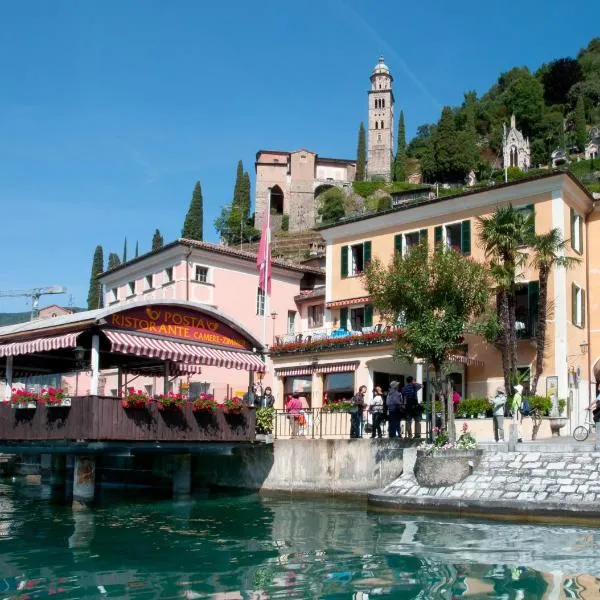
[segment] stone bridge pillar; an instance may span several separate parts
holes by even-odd
[[[94,501],[95,495],[95,458],[92,456],[75,456],[73,484],[73,509],[78,510],[85,509]]]

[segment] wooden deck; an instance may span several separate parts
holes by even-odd
[[[124,409],[119,399],[111,397],[89,396],[73,398],[71,407],[49,407],[41,404],[34,409],[15,409],[8,403],[0,403],[0,441],[78,441],[179,442],[247,442],[255,440],[256,411],[247,409],[239,414],[227,414],[222,410],[194,413],[189,404],[179,410],[159,411],[154,403],[143,409]]]

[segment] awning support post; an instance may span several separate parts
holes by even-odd
[[[122,397],[122,371],[120,366],[118,367],[117,368],[117,397]]]
[[[91,359],[91,379],[90,394],[93,396],[98,395],[99,379],[99,343],[100,341],[98,333],[92,336]]]
[[[164,375],[163,392],[166,396],[169,392],[169,362],[167,359],[164,364]]]
[[[10,400],[12,394],[13,372],[13,356],[8,356],[6,360],[6,377],[5,394],[4,396],[6,401]]]

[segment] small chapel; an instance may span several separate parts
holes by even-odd
[[[515,115],[513,114],[510,121],[510,129],[507,129],[505,122],[503,125],[503,167],[516,167],[525,170],[529,168],[531,164],[529,138],[525,138],[520,130],[517,129]]]

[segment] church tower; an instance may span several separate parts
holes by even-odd
[[[379,63],[374,68],[370,77],[371,83],[371,88],[368,94],[369,102],[367,173],[368,179],[390,181],[394,147],[393,141],[394,137],[394,98],[392,88],[393,79],[383,57],[379,57]]]

